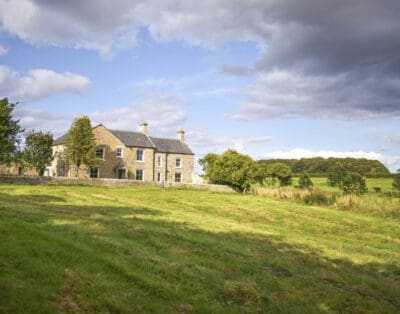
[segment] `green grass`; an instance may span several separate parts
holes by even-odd
[[[366,184],[369,192],[375,193],[374,187],[380,187],[382,192],[389,192],[394,191],[393,187],[392,186],[393,179],[391,178],[366,178]],[[339,188],[335,187],[331,187],[327,185],[327,178],[319,177],[312,177],[311,179],[315,186],[321,189],[326,191],[330,191],[334,192],[339,191]],[[292,185],[294,186],[298,185],[298,180],[300,179],[296,176],[293,180]]]
[[[163,189],[155,187],[120,188],[104,188],[96,187],[0,185],[0,313],[100,312],[129,313],[147,312],[174,313],[178,312],[211,313],[278,312],[287,313],[364,312],[399,313],[400,307],[400,231],[398,220],[371,216],[321,207],[309,207],[289,202],[272,200],[256,196],[181,189]]]

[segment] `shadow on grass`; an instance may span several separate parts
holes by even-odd
[[[400,267],[389,263],[370,263],[358,265],[346,259],[330,259],[306,246],[293,245],[276,235],[267,236],[253,233],[227,232],[213,232],[197,228],[193,224],[170,221],[165,213],[151,208],[95,206],[73,206],[66,204],[49,204],[49,202],[64,202],[64,198],[27,195],[15,197],[0,193],[0,206],[11,205],[7,210],[1,210],[0,267],[5,270],[0,283],[0,311],[8,312],[29,309],[57,308],[62,311],[71,312],[264,312],[397,312],[400,308]],[[74,224],[55,224],[54,220],[78,221]],[[13,207],[12,203],[30,205]]]

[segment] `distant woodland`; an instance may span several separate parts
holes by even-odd
[[[260,164],[267,165],[279,162],[286,164],[291,168],[293,175],[299,174],[305,172],[315,176],[326,176],[330,168],[334,166],[336,163],[340,162],[346,171],[351,172],[356,172],[364,176],[371,177],[380,177],[391,176],[389,171],[379,160],[371,160],[363,158],[359,159],[355,158],[328,158],[317,157],[313,158],[291,159],[271,159],[258,161]]]

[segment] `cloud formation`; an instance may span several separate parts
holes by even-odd
[[[29,0],[10,1],[0,0],[0,25],[2,29],[34,45],[54,45],[96,50],[106,57],[112,55],[115,50],[132,47],[137,44],[137,33],[140,28],[146,28],[152,37],[160,42],[176,40],[213,49],[220,47],[224,43],[236,41],[255,41],[260,51],[260,56],[249,69],[234,65],[221,65],[220,72],[231,75],[256,75],[258,81],[244,91],[248,98],[231,117],[239,119],[262,119],[296,117],[369,119],[380,117],[399,117],[400,73],[400,2],[396,0],[354,0],[350,1],[282,0],[228,1],[224,0],[202,1],[178,0],[150,0],[143,2],[125,0],[73,1]]]
[[[0,44],[0,56],[4,55],[8,52],[8,48],[7,48]]]
[[[84,93],[90,85],[90,80],[83,76],[68,72],[62,73],[58,73],[51,70],[43,69],[38,69],[30,70],[27,76],[22,76],[17,72],[7,67],[0,65],[0,97],[12,97],[17,101],[24,102],[31,101],[51,95],[66,92],[78,94]]]

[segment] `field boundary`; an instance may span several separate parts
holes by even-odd
[[[227,185],[205,184],[174,183],[170,182],[159,183],[151,182],[139,181],[128,179],[119,179],[97,178],[53,177],[27,176],[20,176],[0,175],[0,183],[17,184],[47,185],[79,185],[92,186],[115,187],[147,186],[158,186],[166,188],[172,187],[183,188],[190,188],[202,190],[207,190],[219,192],[228,192],[232,193],[236,192],[234,189]]]

